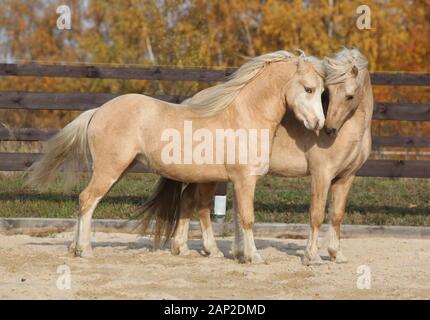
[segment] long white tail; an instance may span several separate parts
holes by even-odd
[[[27,179],[26,184],[42,189],[46,189],[51,182],[55,179],[60,169],[64,169],[65,177],[64,189],[72,187],[76,183],[79,170],[84,165],[88,166],[89,160],[88,153],[89,153],[87,132],[89,123],[98,108],[86,111],[77,117],[77,118],[67,125],[57,134],[47,142],[44,155],[29,168],[30,173]]]

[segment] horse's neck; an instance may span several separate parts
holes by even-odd
[[[359,133],[361,137],[366,133],[364,132],[370,131],[371,127],[371,123],[373,112],[373,96],[372,89],[370,81],[370,77],[367,73],[364,83],[363,88],[363,93],[362,100],[353,114],[350,119],[351,125],[360,127]]]
[[[234,101],[234,111],[236,114],[238,121],[244,123],[244,120],[251,122],[256,121],[259,126],[272,127],[273,129],[279,125],[285,113],[284,101],[281,100],[283,96],[281,93],[282,88],[281,81],[278,81],[280,76],[271,74],[269,77],[269,70],[265,70],[242,89]],[[272,67],[273,66],[269,66],[268,69]]]
[[[363,88],[363,97],[361,102],[359,106],[358,107],[359,110],[364,113],[364,130],[370,130],[372,117],[373,115],[373,95],[372,88],[370,80],[370,75],[367,71],[367,73],[365,77]]]

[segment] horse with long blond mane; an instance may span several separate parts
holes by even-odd
[[[43,187],[53,180],[60,169],[64,169],[70,178],[77,175],[79,164],[87,162],[91,155],[93,173],[88,185],[79,195],[79,214],[75,237],[70,249],[78,256],[91,255],[91,219],[96,206],[102,198],[126,171],[131,166],[137,161],[153,172],[165,177],[158,185],[157,190],[164,190],[163,197],[157,197],[158,192],[149,200],[144,209],[158,218],[155,228],[156,236],[170,238],[176,226],[169,223],[178,219],[179,211],[173,203],[179,202],[182,189],[181,183],[169,183],[173,181],[203,183],[214,181],[232,181],[245,236],[245,260],[250,261],[261,261],[253,240],[254,209],[253,202],[255,185],[259,174],[264,174],[269,160],[264,163],[227,163],[227,150],[212,150],[214,154],[221,151],[224,162],[208,164],[165,162],[165,129],[173,129],[184,135],[184,123],[191,120],[194,130],[204,130],[214,135],[218,129],[247,129],[268,130],[267,142],[270,151],[273,137],[284,115],[289,108],[309,130],[321,129],[325,121],[320,97],[323,90],[323,67],[318,59],[304,55],[296,56],[286,51],[278,51],[253,58],[239,69],[229,81],[202,91],[184,106],[165,102],[141,94],[125,94],[109,101],[102,106],[83,113],[48,142],[46,154],[32,166],[28,182],[38,187]],[[253,143],[259,145],[266,143],[259,135]],[[241,153],[239,146],[235,146],[235,153]],[[199,143],[193,140],[191,147]]]
[[[332,260],[341,263],[347,261],[340,248],[340,226],[343,219],[347,197],[356,173],[367,159],[371,150],[371,121],[373,110],[373,96],[366,58],[356,49],[345,48],[330,58],[325,58],[323,62],[326,74],[325,85],[327,89],[322,96],[328,104],[327,118],[325,124],[325,130],[318,133],[307,130],[291,113],[287,113],[277,131],[274,138],[270,162],[270,174],[287,177],[311,176],[312,195],[310,213],[310,232],[307,246],[301,262],[306,265],[322,263],[321,259],[317,252],[318,248],[317,242],[320,227],[324,219],[327,194],[330,190],[330,218],[328,251]],[[223,256],[216,244],[210,221],[210,211],[216,184],[208,183],[205,184],[189,184],[183,193],[181,201],[181,212],[177,229],[171,244],[173,254],[188,254],[187,238],[189,219],[195,208],[199,213],[202,230],[204,250],[211,256]],[[235,256],[240,258],[243,253],[241,246],[242,237],[235,213],[236,235],[233,250]],[[160,196],[164,191],[159,189]]]

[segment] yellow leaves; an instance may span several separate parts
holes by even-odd
[[[257,0],[219,1],[199,0],[177,1],[139,0],[118,1],[88,0],[84,9],[81,1],[75,0],[68,1],[73,8],[73,31],[64,33],[55,31],[55,5],[39,0],[35,0],[33,7],[28,5],[28,0],[8,0],[0,14],[0,23],[5,26],[10,54],[15,57],[37,60],[66,61],[70,60],[83,62],[175,65],[182,66],[237,66],[244,62],[242,57],[275,50],[300,48],[314,55],[323,56],[339,49],[342,45],[355,46],[364,52],[369,60],[371,70],[402,70],[429,71],[430,29],[425,2],[396,0],[371,2],[371,30],[359,30],[356,26],[356,9],[362,1],[272,0],[263,1]],[[42,6],[37,15],[33,10],[34,6]]]

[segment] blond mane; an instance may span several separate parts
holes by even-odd
[[[265,66],[271,63],[288,60],[293,58],[302,59],[307,62],[311,63],[316,72],[324,79],[324,69],[322,61],[312,56],[306,56],[303,51],[297,56],[287,51],[281,50],[252,58],[231,75],[228,81],[218,85],[202,90],[192,97],[181,103],[188,105],[199,114],[203,116],[208,116],[213,115],[227,108],[233,101],[244,86],[263,71]]]
[[[367,69],[368,63],[367,59],[362,55],[358,49],[354,48],[351,49],[345,48],[335,54],[332,58],[326,57],[323,60],[323,65],[326,73],[325,84],[327,85],[339,83],[345,81],[353,67],[356,66],[359,72],[357,78],[361,85],[364,81],[364,75],[360,70]]]

